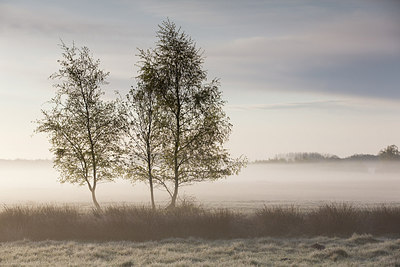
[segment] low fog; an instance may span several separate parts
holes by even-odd
[[[198,202],[213,206],[235,207],[240,208],[279,204],[316,205],[326,202],[352,202],[357,204],[400,203],[400,197],[400,165],[394,162],[371,162],[309,163],[289,164],[250,164],[237,176],[233,176],[213,182],[204,182],[182,187],[180,193],[180,198]],[[50,161],[0,161],[0,202],[7,205],[16,204],[70,203],[91,205],[91,198],[90,193],[86,185],[60,184],[58,180],[58,172],[54,170]],[[100,204],[115,203],[131,203],[150,204],[148,185],[139,182],[132,184],[126,180],[118,179],[114,182],[99,184],[97,194]],[[155,195],[158,205],[167,205],[169,196],[163,190],[156,190]]]

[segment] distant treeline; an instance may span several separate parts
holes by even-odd
[[[317,162],[328,162],[351,161],[378,161],[382,160],[387,161],[400,161],[400,153],[396,145],[390,145],[385,148],[379,151],[378,155],[366,154],[355,154],[348,157],[342,158],[335,155],[329,154],[324,154],[313,152],[299,152],[295,153],[279,154],[274,157],[267,160],[257,160],[253,162],[258,164],[269,163],[294,163]]]

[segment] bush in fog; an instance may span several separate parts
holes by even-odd
[[[399,160],[400,158],[400,153],[397,146],[395,145],[390,145],[380,151],[378,155],[380,159],[387,160]]]

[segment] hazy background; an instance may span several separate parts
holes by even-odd
[[[400,1],[372,1],[366,0],[332,1],[241,1],[237,0],[213,1],[124,1],[56,1],[0,0],[0,158],[50,159],[49,146],[45,135],[32,135],[35,127],[31,122],[40,117],[41,105],[55,95],[48,76],[57,70],[61,51],[57,45],[61,37],[68,45],[75,41],[78,46],[88,45],[96,58],[100,58],[104,69],[111,72],[106,97],[113,98],[115,89],[124,94],[134,82],[137,47],[148,48],[154,46],[156,26],[167,18],[179,25],[205,50],[205,68],[209,70],[209,78],[220,77],[222,91],[227,102],[226,111],[234,126],[228,146],[234,156],[244,154],[251,160],[269,158],[279,153],[296,152],[310,152],[331,153],[343,157],[356,153],[376,153],[388,144],[400,144]]]
[[[350,202],[357,205],[380,204],[400,204],[400,198],[400,167],[399,163],[371,162],[346,162],[342,163],[314,163],[292,164],[251,164],[238,175],[214,182],[205,182],[181,188],[180,198],[199,202],[211,207],[215,206],[232,207],[239,209],[251,209],[258,208],[264,205],[293,204],[309,207],[329,202]],[[79,187],[71,184],[61,184],[57,182],[58,173],[52,169],[52,163],[48,161],[30,162],[10,162],[0,161],[0,203],[9,204],[67,203],[84,204],[91,207],[91,198],[90,193],[86,186]],[[127,180],[116,180],[117,182],[100,184],[96,192],[100,204],[135,203],[149,204],[149,191],[145,183],[137,183],[133,186]],[[169,202],[166,192],[156,190],[156,201],[162,206]]]

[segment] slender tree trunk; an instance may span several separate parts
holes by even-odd
[[[91,191],[92,195],[92,199],[95,206],[98,212],[102,212],[102,210],[98,202],[97,201],[96,197],[95,192],[97,185],[97,177],[96,166],[94,162],[93,173],[93,186]],[[93,160],[95,160],[95,158],[93,155]]]
[[[176,200],[178,195],[179,181],[179,167],[178,160],[180,144],[181,126],[180,122],[181,110],[181,105],[179,93],[180,86],[179,85],[180,75],[178,71],[176,71],[175,84],[175,94],[177,102],[175,117],[176,126],[175,133],[175,137],[174,158],[174,192],[171,198],[171,202],[168,207],[169,208],[175,208],[176,204]]]
[[[94,146],[94,142],[90,126],[91,124],[91,117],[89,105],[89,100],[87,95],[85,95],[82,85],[83,84],[80,84],[81,92],[85,104],[86,116],[86,125],[88,137],[90,143],[90,147],[91,151],[90,151],[92,159],[93,171],[93,185],[91,189],[92,197],[93,202],[97,210],[97,211],[101,212],[102,211],[100,206],[96,199],[95,192],[96,187],[97,183],[97,171],[96,156]]]
[[[95,189],[93,188],[91,191],[92,195],[92,199],[95,207],[97,211],[101,212],[102,211],[101,207],[97,201],[95,193]]]
[[[177,138],[175,146],[174,157],[174,192],[171,198],[171,202],[168,207],[169,208],[174,208],[176,205],[176,200],[178,195],[179,181],[179,171],[178,158],[179,140],[179,135],[177,134]],[[179,122],[179,118],[178,121],[177,133],[179,132],[180,132]]]
[[[149,115],[149,121],[150,121],[148,130],[146,143],[147,153],[147,160],[148,176],[150,189],[151,201],[152,209],[155,210],[154,192],[153,187],[153,182],[152,171],[153,165],[152,167],[151,152],[150,136],[151,130],[151,112]]]
[[[176,202],[178,194],[178,190],[179,186],[178,181],[176,178],[175,181],[174,192],[171,198],[171,202],[169,206],[167,207],[170,208],[175,208],[176,204]]]
[[[150,189],[152,210],[153,209],[154,211],[156,207],[155,205],[154,196],[153,184],[152,167],[153,169],[151,156],[152,156],[151,144],[150,139],[151,141],[152,125],[152,118],[153,114],[152,105],[148,110],[148,119],[149,121],[148,125],[148,129],[146,137],[146,142],[147,156],[147,160],[148,176]]]
[[[92,200],[95,207],[97,211],[101,212],[102,211],[101,207],[97,201],[95,193],[96,185],[94,182],[93,187],[90,183],[87,177],[87,174],[85,178],[85,179],[87,183],[89,189],[92,195]]]
[[[178,155],[180,143],[180,113],[178,108],[178,112],[176,118],[177,122],[176,135],[175,145],[174,158],[174,192],[171,199],[171,202],[168,208],[174,208],[176,205],[176,201],[178,193],[179,183],[179,174]],[[178,99],[178,103],[179,105],[179,101]]]
[[[155,204],[154,198],[153,185],[153,180],[151,170],[149,166],[149,182],[150,188],[151,198],[151,202],[152,208],[154,211],[156,207]]]

